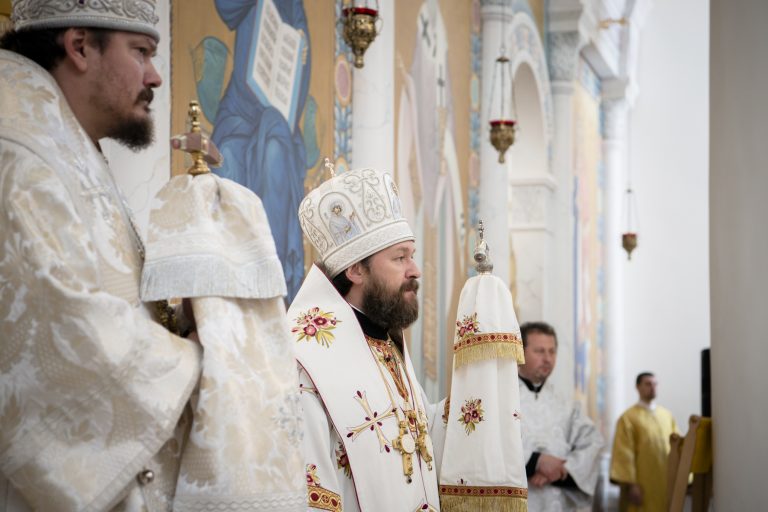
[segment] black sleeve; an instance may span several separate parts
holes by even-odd
[[[569,473],[564,480],[555,481],[550,484],[557,487],[570,488],[578,488],[578,487],[572,476]]]
[[[536,470],[537,463],[540,456],[540,452],[533,452],[531,456],[526,464],[526,475],[528,479],[535,474]]]

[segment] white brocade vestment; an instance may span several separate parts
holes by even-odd
[[[300,374],[301,401],[305,422],[304,446],[310,509],[376,512],[395,511],[409,512],[439,510],[438,473],[445,431],[441,416],[445,404],[431,405],[415,377],[407,350],[403,353],[406,369],[402,374],[402,386],[407,387],[408,404],[398,392],[396,382],[369,345],[353,310],[319,269],[313,265],[288,312],[294,338]],[[424,414],[434,446],[435,459],[430,467],[416,450],[413,454],[413,473],[409,484],[403,470],[403,458],[393,442],[399,437],[398,418],[404,418],[404,411],[413,410],[414,406]]]
[[[179,420],[200,372],[200,353],[198,345],[172,335],[152,319],[148,307],[139,301],[139,282],[142,262],[128,213],[101,154],[81,128],[52,76],[32,62],[11,52],[0,52],[0,293],[0,510],[170,510],[178,471],[178,459],[188,423]]]
[[[549,512],[572,511],[591,504],[599,472],[599,454],[603,446],[603,438],[589,417],[583,414],[579,402],[559,395],[550,382],[546,382],[538,393],[532,392],[521,380],[520,385],[524,461],[529,461],[533,452],[545,453],[566,460],[565,467],[577,487],[566,488],[549,485],[539,488],[531,486],[528,491],[528,507],[531,512]]]

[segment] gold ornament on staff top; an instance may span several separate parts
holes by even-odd
[[[354,65],[357,69],[364,66],[363,56],[369,46],[374,40],[380,30],[377,31],[376,22],[380,20],[378,6],[378,1],[376,9],[365,6],[350,6],[342,8],[343,36],[346,43],[352,50],[355,56]]]
[[[484,225],[482,220],[480,220],[478,226],[479,241],[474,251],[475,268],[478,273],[483,274],[488,274],[492,272],[493,268],[493,264],[490,258],[490,249],[487,243],[484,239]]]
[[[194,164],[186,171],[190,174],[194,176],[211,172],[210,167],[218,167],[223,163],[223,158],[215,144],[210,139],[203,131],[201,127],[200,118],[202,111],[197,100],[191,100],[189,104],[188,113],[188,117],[191,128],[189,132],[175,136],[171,138],[171,145],[173,149],[179,150],[190,154]]]

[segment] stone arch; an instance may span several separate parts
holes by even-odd
[[[510,30],[505,42],[510,51],[515,97],[519,127],[515,143],[507,152],[507,204],[510,245],[510,281],[517,312],[521,321],[544,319],[547,308],[545,304],[548,299],[548,271],[552,244],[552,231],[549,218],[555,183],[551,170],[553,127],[553,109],[546,56],[536,27],[529,13],[522,11],[513,16]]]

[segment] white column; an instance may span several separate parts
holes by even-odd
[[[509,269],[510,253],[507,184],[509,169],[507,165],[498,163],[498,153],[490,143],[489,132],[489,107],[494,67],[501,43],[504,21],[509,25],[512,13],[511,0],[482,0],[481,5],[482,31],[481,124],[479,218],[483,220],[485,227],[485,238],[491,250],[491,257],[494,264],[494,274],[509,285],[510,281]],[[496,89],[494,94],[501,94]]]
[[[606,430],[604,433],[607,439],[611,439],[615,422],[623,408],[623,390],[625,386],[624,357],[624,310],[625,306],[624,265],[628,257],[621,246],[620,239],[623,228],[627,157],[627,119],[628,113],[627,102],[623,99],[612,99],[604,98],[605,134],[603,145],[603,155],[605,170],[604,214],[605,222],[605,285],[604,300],[606,409],[604,417]],[[604,82],[604,90],[610,85]]]
[[[381,32],[371,44],[364,55],[364,65],[363,69],[353,68],[353,82],[352,161],[349,165],[353,168],[371,167],[393,173],[395,169],[394,85],[394,71],[395,9],[394,0],[379,0],[380,17],[383,21]]]
[[[585,38],[575,26],[574,30],[549,33],[550,60],[549,64],[553,98],[554,130],[552,145],[552,173],[557,184],[552,212],[553,226],[553,247],[550,264],[552,282],[557,290],[549,303],[552,311],[545,311],[545,317],[558,330],[558,364],[552,377],[556,387],[563,392],[569,394],[574,392],[574,357],[576,304],[575,299],[575,270],[574,219],[573,106],[574,79],[580,50]]]

